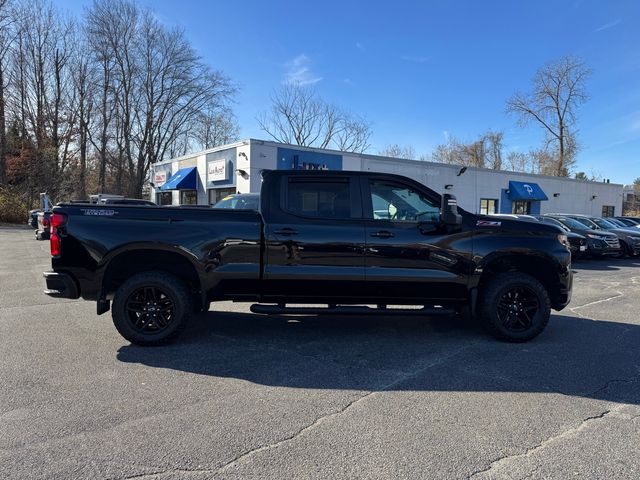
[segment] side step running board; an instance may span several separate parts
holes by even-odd
[[[356,315],[377,314],[407,316],[417,315],[422,316],[433,316],[452,315],[456,314],[456,310],[451,308],[428,306],[416,309],[408,308],[379,308],[364,306],[333,305],[326,307],[287,307],[282,304],[254,304],[250,306],[250,311],[257,314],[270,314],[322,315],[330,314],[339,315]]]

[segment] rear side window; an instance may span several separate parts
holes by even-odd
[[[348,179],[323,180],[315,179],[310,180],[290,178],[288,184],[285,209],[290,213],[301,216],[318,218],[351,219],[351,207],[350,185]]]

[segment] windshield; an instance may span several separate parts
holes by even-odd
[[[608,221],[601,218],[593,218],[592,221],[597,224],[600,228],[605,229],[614,229],[618,227],[614,224]]]
[[[588,219],[583,217],[578,217],[573,219],[575,219],[575,220],[581,224],[582,224],[582,228],[586,227],[590,229],[598,229],[598,227],[595,223]]]
[[[590,226],[582,223],[578,221],[568,217],[558,217],[557,220],[558,220],[565,225],[571,229],[575,229],[584,230],[586,225],[590,229],[592,227]]]
[[[224,198],[214,205],[213,208],[232,209],[245,209],[258,210],[259,204],[259,195],[231,195]]]

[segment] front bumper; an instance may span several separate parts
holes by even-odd
[[[68,273],[48,272],[44,272],[43,274],[46,284],[45,294],[52,297],[59,298],[77,299],[80,296],[78,287],[74,279]]]

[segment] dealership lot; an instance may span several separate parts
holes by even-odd
[[[97,318],[93,302],[51,299],[43,294],[42,271],[49,268],[48,243],[34,241],[31,230],[0,226],[0,478],[526,478],[639,478],[640,468],[640,259],[577,261],[573,301],[566,310],[554,314],[548,328],[535,341],[518,345],[498,343],[464,319],[264,317],[248,314],[248,304],[222,304],[197,317],[178,343],[164,348],[132,347],[117,334],[108,314]]]

